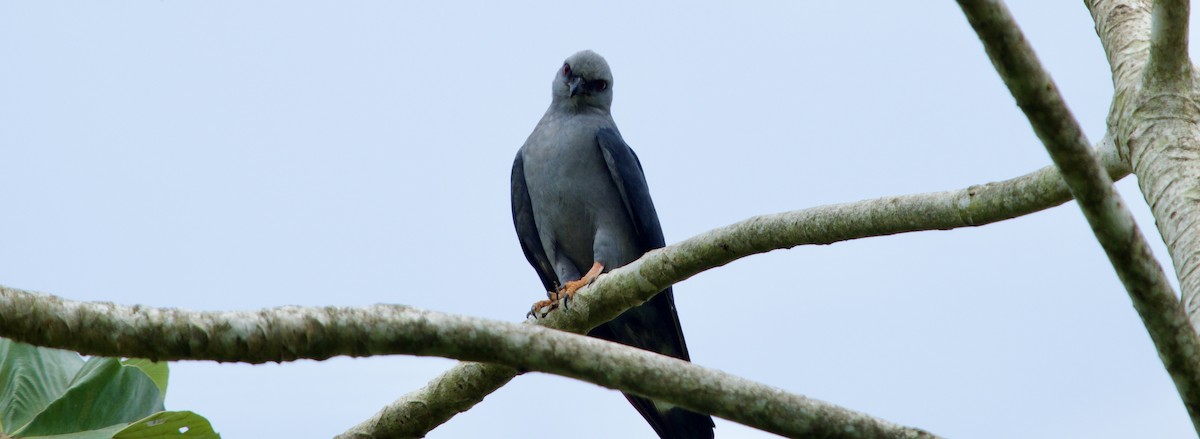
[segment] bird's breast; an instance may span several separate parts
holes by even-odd
[[[572,260],[586,268],[596,256],[592,254],[597,233],[603,227],[608,234],[627,238],[617,245],[623,250],[633,244],[632,226],[622,200],[595,139],[596,127],[559,126],[551,124],[539,127],[523,148],[524,172],[538,230],[548,251],[565,251]],[[620,255],[619,259],[627,259],[628,255]]]

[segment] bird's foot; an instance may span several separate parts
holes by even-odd
[[[559,302],[556,300],[543,300],[534,303],[531,307],[530,311],[526,314],[526,318],[532,317],[537,319],[546,317],[549,313],[559,307]],[[552,296],[556,293],[555,292],[548,293]]]
[[[570,281],[555,291],[548,292],[549,299],[540,301],[534,303],[526,317],[544,318],[552,311],[556,309],[561,305],[564,309],[569,309],[569,303],[578,290],[590,284],[596,280],[603,269],[603,265],[599,262],[595,262],[592,268],[580,279],[574,281]]]
[[[568,308],[568,303],[579,289],[586,285],[582,280],[569,282],[565,285],[557,290],[548,292],[549,299],[540,301],[534,303],[526,317],[544,318],[552,311],[560,307]]]

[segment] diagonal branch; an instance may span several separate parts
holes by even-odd
[[[555,313],[537,323],[574,332],[584,332],[641,303],[665,287],[698,273],[749,255],[807,244],[828,244],[846,240],[908,232],[977,226],[1013,218],[1062,204],[1071,196],[1053,165],[1020,177],[951,191],[890,197],[756,217],[711,231],[647,255],[632,264],[610,273],[579,294],[570,312]],[[302,331],[323,327],[337,308],[286,308],[243,313],[200,313],[213,324],[203,326],[181,311],[144,308],[141,313],[115,318],[116,305],[64,303],[53,297],[32,298],[9,295],[0,298],[0,335],[33,343],[105,355],[157,358],[204,358],[222,361],[255,362],[379,354],[365,348],[364,334],[308,333]],[[463,363],[447,371],[423,388],[405,396],[346,433],[354,437],[420,437],[461,411],[465,411],[517,374],[515,369],[500,365]],[[1113,179],[1129,174],[1106,137],[1099,147]],[[275,320],[289,315],[314,327],[291,327]],[[352,318],[364,321],[378,320],[367,311]]]
[[[1017,178],[953,191],[891,197],[762,216],[718,229],[648,254],[632,264],[607,274],[578,295],[570,312],[561,312],[536,323],[577,332],[585,331],[648,299],[664,287],[700,272],[752,254],[804,244],[827,244],[844,240],[922,230],[947,229],[988,224],[1056,206],[1070,199],[1070,194],[1053,166]],[[322,359],[337,355],[357,356],[398,352],[389,342],[371,338],[374,333],[395,326],[380,313],[389,309],[283,308],[253,312],[191,313],[181,310],[118,306],[113,304],[68,302],[56,297],[28,294],[11,288],[0,288],[0,335],[35,344],[102,355],[249,362],[288,361],[300,358]],[[346,432],[351,437],[418,437],[474,404],[516,375],[518,371],[505,366],[464,362],[423,388],[384,408],[378,415]],[[1099,148],[1114,179],[1128,175],[1106,138]],[[325,330],[330,324],[340,324],[338,331]]]
[[[1161,83],[1170,82],[1181,84],[1191,75],[1191,64],[1188,54],[1188,38],[1189,0],[1158,0],[1153,3],[1150,42],[1149,70],[1150,80]]]
[[[1053,159],[1127,290],[1157,349],[1160,357],[1173,380],[1195,426],[1200,432],[1200,339],[1189,322],[1180,303],[1130,213],[1125,207],[1098,159],[1091,151],[1082,130],[1071,114],[1049,75],[1045,72],[1004,4],[997,0],[960,0],[959,4],[982,41],[991,60]]]
[[[805,244],[828,244],[845,240],[923,230],[941,230],[989,224],[1053,207],[1070,200],[1070,193],[1053,165],[1019,177],[951,191],[884,198],[758,217],[708,232],[649,254],[634,263],[601,277],[601,281],[615,280],[636,267],[653,278],[628,282],[629,290],[605,289],[602,283],[581,291],[571,313],[556,313],[536,323],[573,332],[583,332],[642,302],[667,285],[681,281],[699,272],[753,254]],[[513,378],[518,372],[508,367],[490,364],[460,363],[432,380],[424,387],[403,396],[345,433],[345,437],[368,438],[401,437],[421,437],[457,414],[467,410]],[[1118,180],[1129,174],[1107,136],[1098,148],[1111,177]],[[602,313],[589,309],[606,303],[618,306]]]
[[[127,352],[121,344],[131,326],[141,329],[164,329],[173,323],[210,336],[160,340],[169,345],[164,349],[143,344],[133,346],[134,351],[165,354],[155,359],[205,359],[223,361],[246,356],[253,359],[298,357],[327,358],[334,354],[407,354],[499,363],[513,368],[558,374],[684,406],[778,434],[799,437],[883,438],[887,437],[934,438],[930,433],[894,424],[824,402],[792,394],[765,385],[666,356],[601,340],[541,327],[426,311],[398,305],[379,305],[363,308],[279,308],[266,312],[199,312],[76,302],[0,287],[0,302],[5,306],[27,304],[37,310],[18,319],[35,321],[51,313],[64,319],[44,322],[47,332],[79,332],[84,338],[110,338],[108,343],[93,339],[88,346],[63,344],[57,347],[85,347],[84,353],[117,356]],[[277,352],[270,333],[297,339],[296,352]],[[245,343],[225,344],[233,350],[213,349],[223,344],[195,342],[233,338]],[[3,329],[27,324],[11,324],[6,317]],[[194,348],[184,356],[183,347]],[[36,336],[20,334],[25,340]]]

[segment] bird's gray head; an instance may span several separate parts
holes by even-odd
[[[580,111],[587,108],[597,108],[606,111],[610,109],[612,101],[612,75],[606,60],[598,54],[589,50],[584,50],[567,58],[556,74],[552,87],[553,105],[576,111]]]

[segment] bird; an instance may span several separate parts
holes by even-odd
[[[568,57],[554,75],[551,104],[515,156],[511,178],[512,216],[522,251],[538,275],[550,299],[535,303],[530,313],[536,315],[543,308],[553,311],[561,300],[564,304],[581,288],[595,280],[600,275],[638,259],[649,250],[665,246],[665,240],[640,161],[622,137],[612,117],[613,79],[607,60],[595,52],[586,49]],[[690,361],[670,286],[646,302],[591,330],[587,335]],[[714,425],[710,416],[626,393],[627,398],[662,439],[712,438]]]

